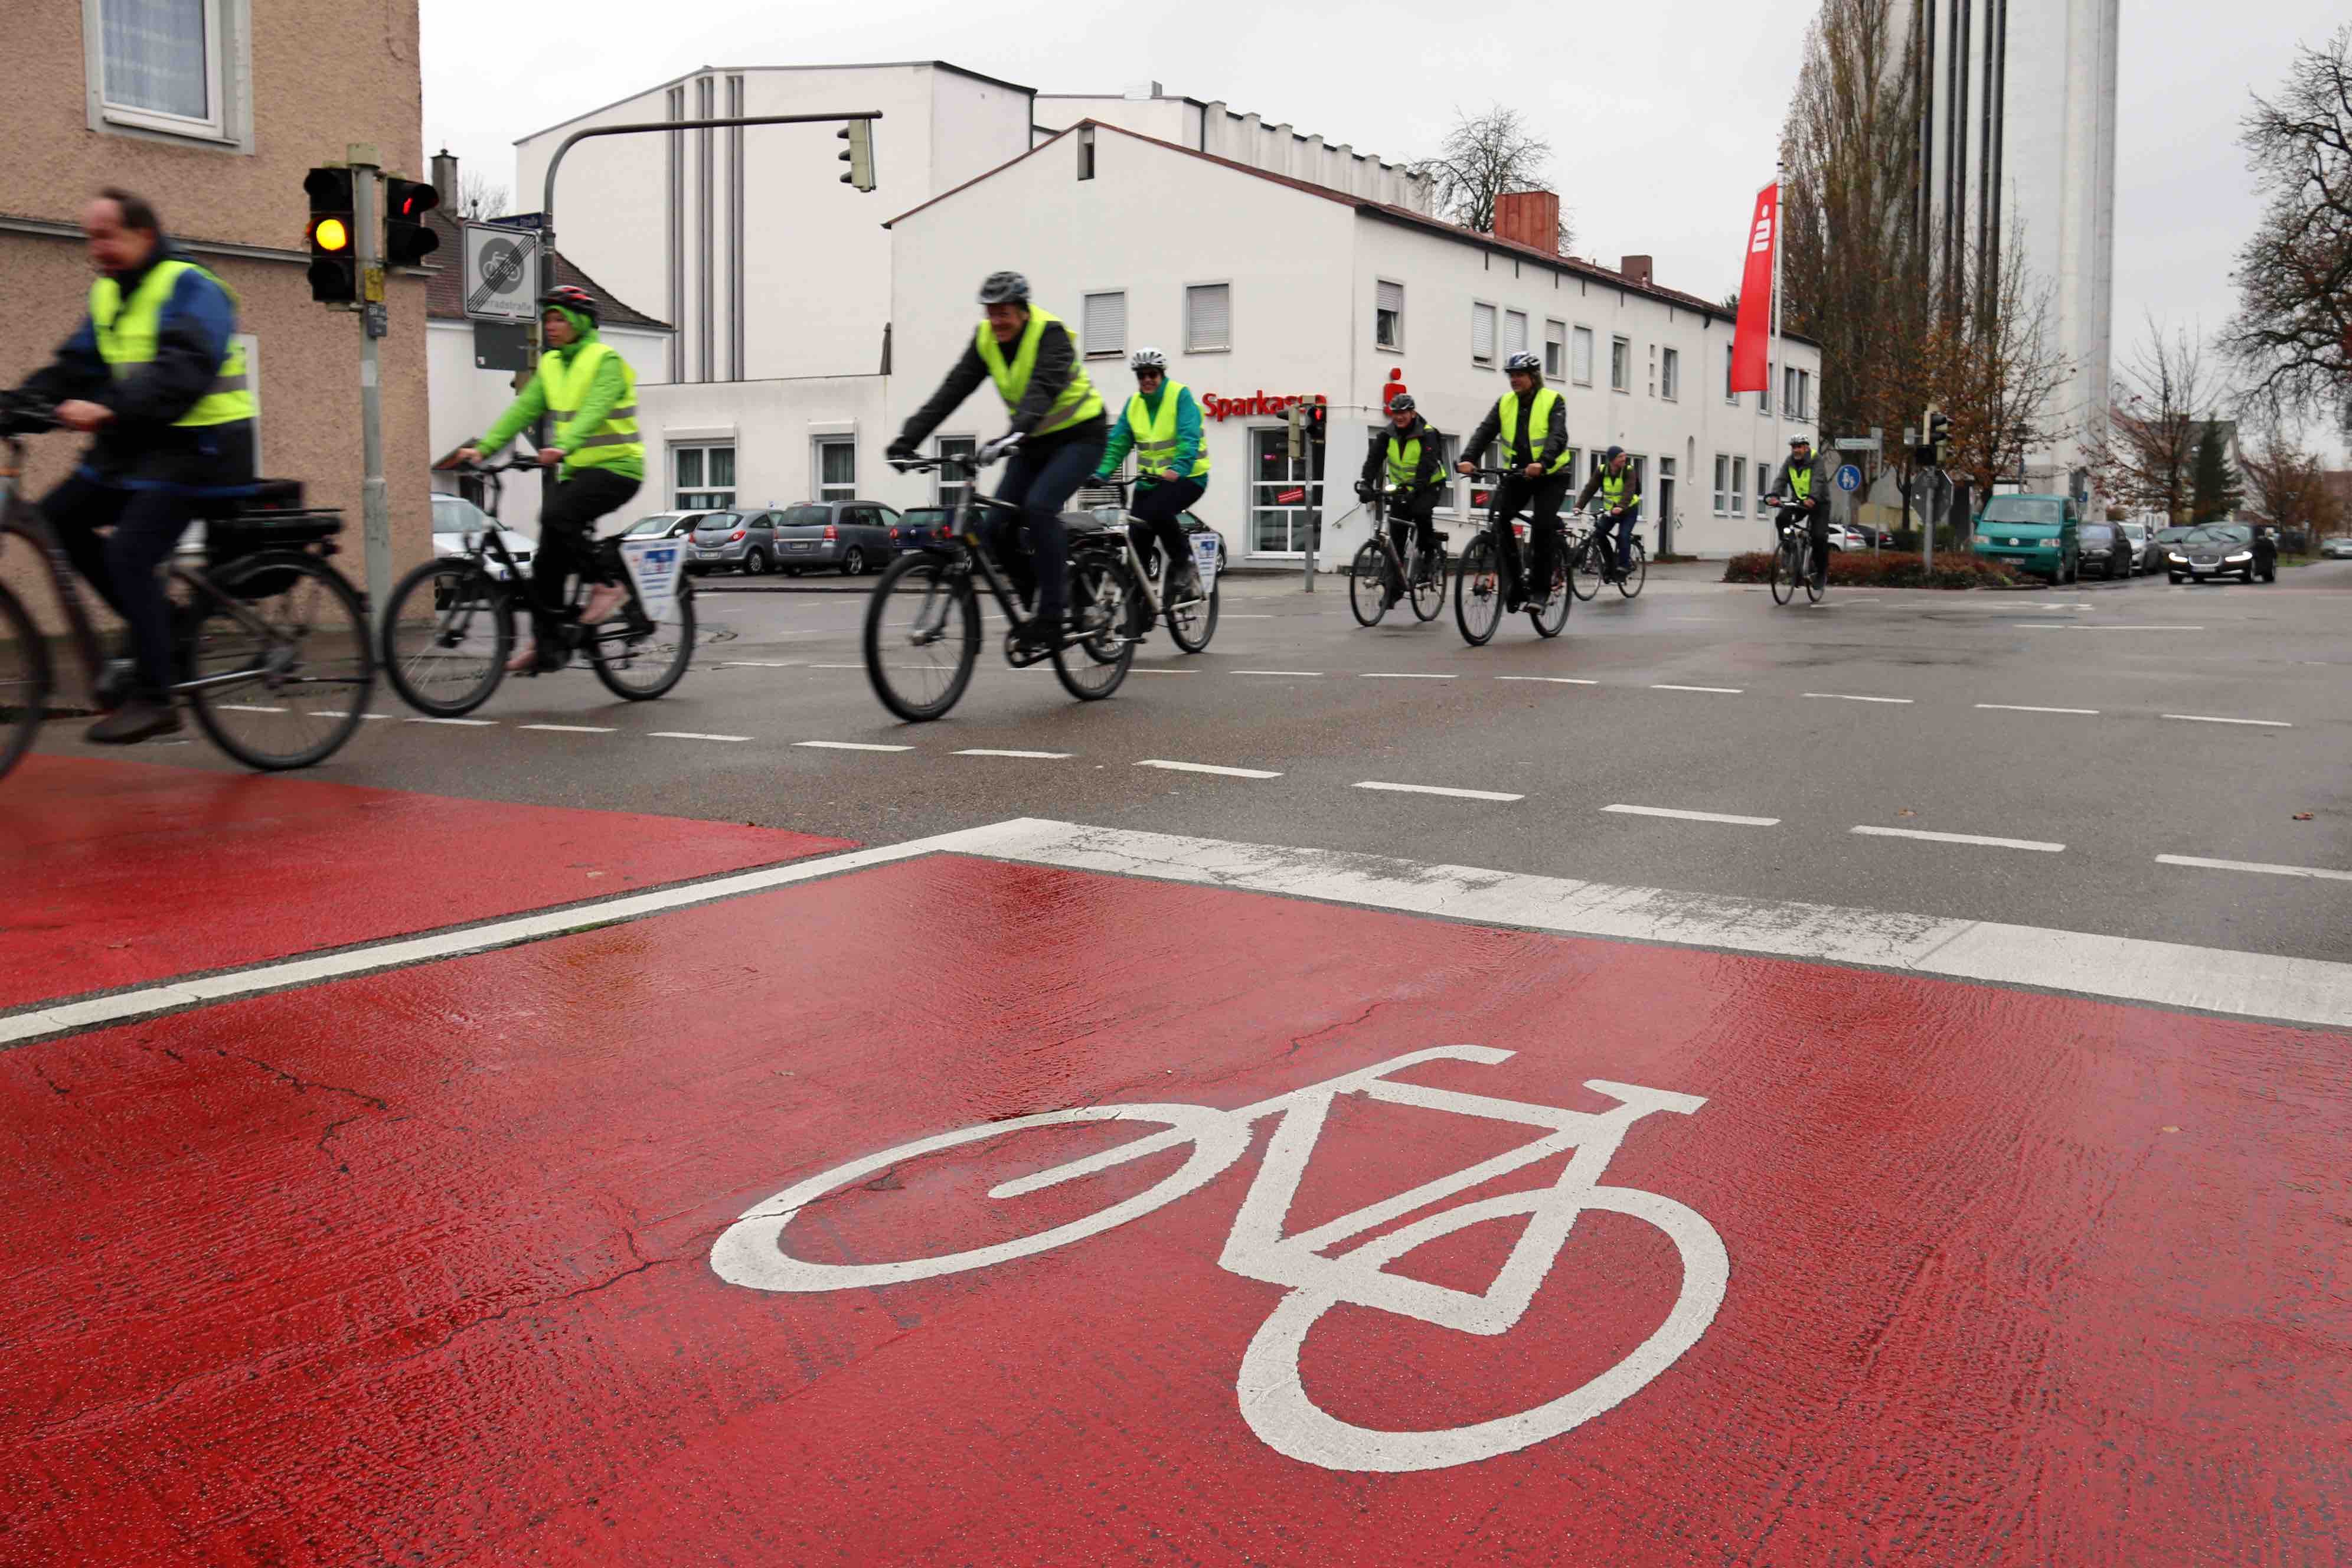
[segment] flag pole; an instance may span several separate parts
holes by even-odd
[[[1785,234],[1785,160],[1777,163],[1772,241],[1773,267],[1770,304],[1771,348],[1768,362],[1766,397],[1773,412],[1774,444],[1772,457],[1776,462],[1785,462],[1787,450],[1782,422],[1787,413],[1780,387],[1773,384],[1777,378],[1784,386],[1787,379],[1781,334],[1783,241]]]

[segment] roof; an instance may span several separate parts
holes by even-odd
[[[446,259],[427,272],[427,315],[429,320],[466,320],[461,221],[436,208],[427,213],[425,222],[442,239],[436,255]],[[584,289],[603,301],[600,326],[671,331],[671,324],[628,306],[558,251],[555,259],[555,282]],[[493,220],[502,226],[529,227],[511,219]]]
[[[625,103],[658,93],[668,88],[708,75],[832,70],[859,70],[928,68],[940,69],[1034,97],[1035,89],[937,59],[913,60],[725,67],[707,65],[627,94],[622,98],[574,115],[514,140],[518,145],[599,115]]]
[[[1599,264],[1470,229],[1423,213],[1276,174],[1101,121],[1084,120],[1026,152],[885,222],[887,229],[921,211],[986,181],[1082,129],[1091,128],[1122,136],[1351,208],[1371,217],[1431,233],[1496,254],[1541,264],[1563,273],[1728,322],[1736,320],[1720,303],[1654,283],[1639,283]],[[1784,337],[1819,348],[1816,341],[1784,330]]]

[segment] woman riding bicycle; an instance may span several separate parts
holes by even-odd
[[[1107,445],[1091,481],[1098,486],[1109,480],[1132,447],[1138,456],[1138,472],[1129,509],[1130,532],[1139,556],[1147,552],[1154,537],[1179,571],[1170,596],[1180,599],[1199,597],[1201,590],[1180,515],[1203,495],[1211,466],[1202,437],[1202,424],[1198,402],[1187,385],[1168,382],[1165,353],[1152,347],[1139,349],[1129,361],[1139,388],[1126,405],[1122,417],[1109,426]]]
[[[1106,446],[1104,404],[1085,373],[1076,336],[1060,319],[1031,304],[1028,280],[1021,273],[1002,270],[986,278],[978,294],[987,318],[933,396],[910,417],[886,455],[894,461],[915,458],[922,443],[984,380],[993,382],[1009,415],[1011,431],[980,448],[983,462],[1012,453],[997,499],[1020,508],[1019,522],[1026,527],[1035,570],[1034,610],[1013,635],[1024,648],[1058,647],[1066,616],[1067,534],[1059,514],[1073,494],[1098,468]],[[1010,571],[1019,571],[1023,553],[1014,546],[1013,513],[992,513],[992,549]]]
[[[1443,460],[1443,437],[1418,414],[1416,401],[1410,394],[1400,394],[1389,405],[1389,428],[1373,436],[1355,489],[1360,500],[1369,502],[1383,485],[1389,495],[1386,515],[1391,542],[1399,559],[1409,562],[1435,549],[1437,541],[1433,517],[1448,479]],[[1393,606],[1405,592],[1402,581],[1391,581],[1386,589],[1385,605]],[[1409,534],[1414,549],[1406,548]]]
[[[1560,513],[1572,481],[1573,453],[1569,449],[1564,398],[1542,384],[1541,361],[1531,353],[1511,354],[1505,364],[1511,388],[1473,431],[1463,449],[1460,473],[1475,474],[1488,446],[1500,434],[1503,449],[1497,466],[1507,471],[1495,500],[1496,544],[1506,579],[1506,610],[1516,613],[1528,595],[1529,579],[1522,574],[1517,539],[1508,521],[1523,510],[1528,513],[1533,542],[1533,583],[1548,584],[1561,544]]]

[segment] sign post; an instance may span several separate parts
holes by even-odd
[[[392,561],[387,483],[384,471],[379,342],[387,329],[384,299],[379,154],[373,145],[351,144],[346,153],[352,177],[354,255],[359,268],[362,335],[360,369],[362,458],[362,549],[365,593],[372,629],[378,626],[392,590]]]

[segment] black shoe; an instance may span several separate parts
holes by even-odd
[[[179,731],[183,725],[174,707],[144,696],[131,696],[114,712],[92,724],[85,731],[84,739],[97,744],[128,744]]]
[[[93,686],[93,700],[100,711],[110,713],[121,708],[130,698],[136,687],[136,663],[130,658],[116,658],[106,661]]]
[[[1041,613],[1031,616],[1015,632],[1015,646],[1024,652],[1041,652],[1049,651],[1060,646],[1066,633],[1066,623],[1063,616],[1057,615],[1049,616]]]

